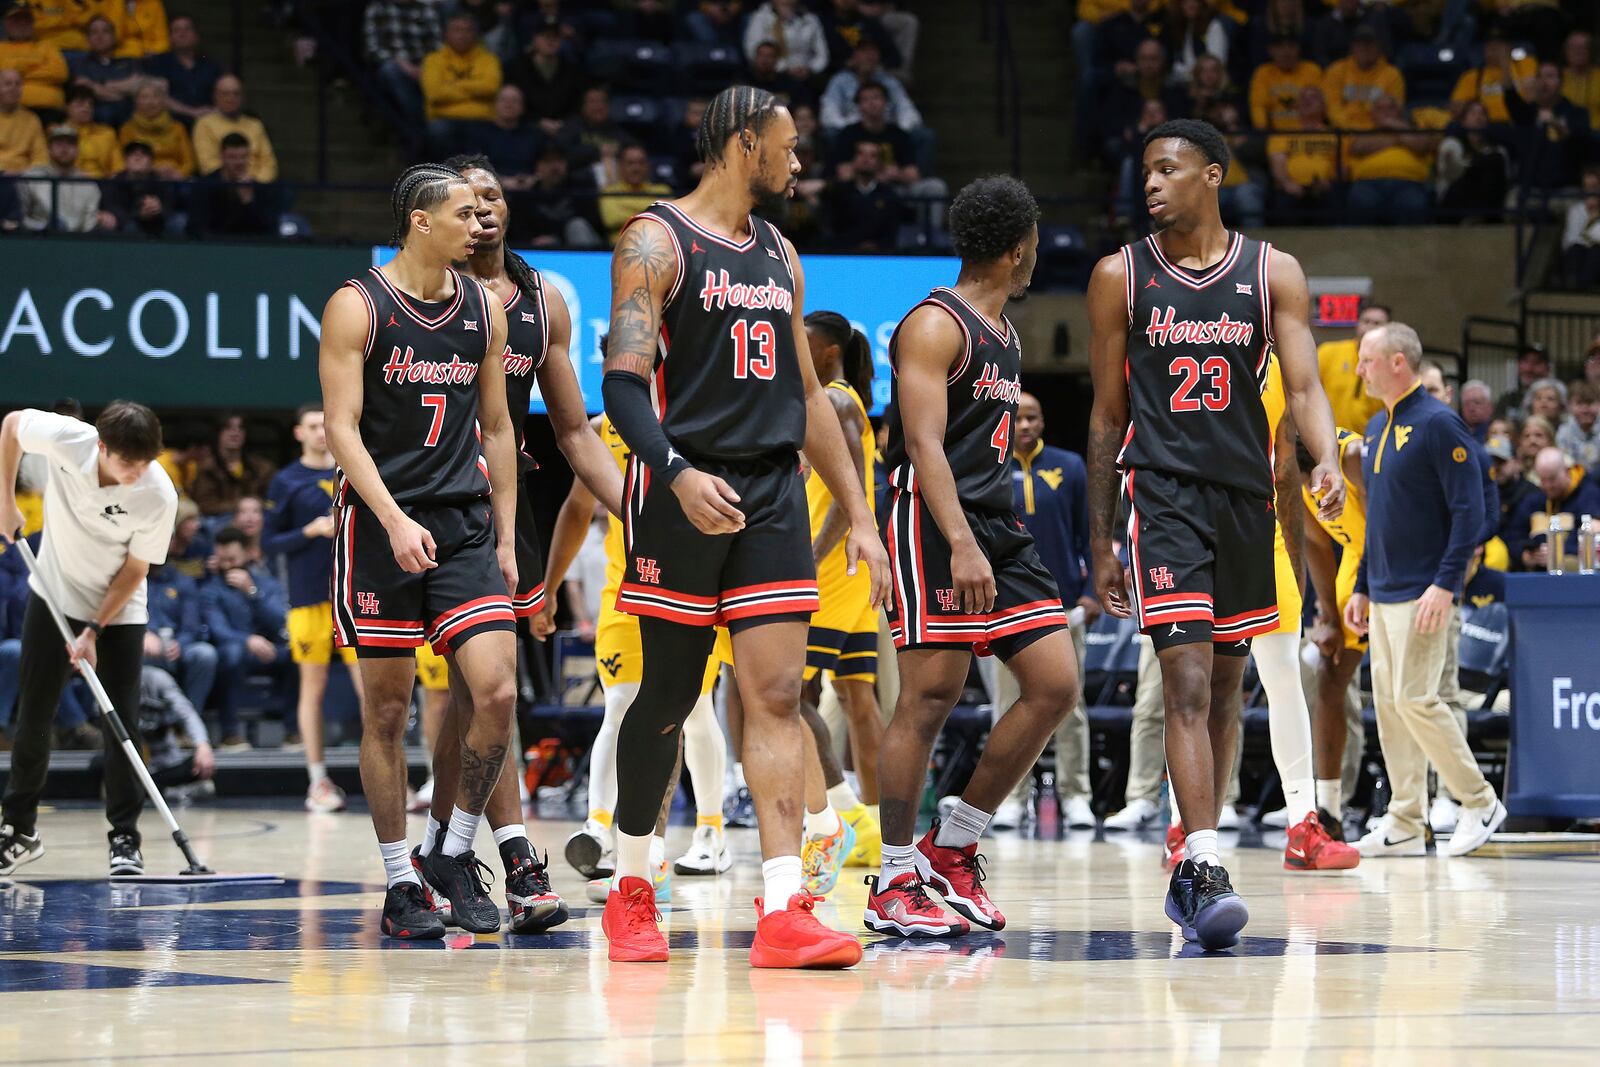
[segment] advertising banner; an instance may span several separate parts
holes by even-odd
[[[1600,660],[1594,655],[1600,633],[1600,576],[1512,574],[1506,578],[1506,600],[1511,623],[1511,671],[1512,699],[1510,759],[1506,804],[1511,814],[1587,818],[1600,817]]]

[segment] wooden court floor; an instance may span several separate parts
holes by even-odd
[[[867,941],[864,963],[846,973],[755,972],[746,965],[758,872],[754,831],[732,831],[738,865],[722,879],[676,879],[669,919],[674,959],[667,966],[608,966],[598,915],[573,871],[555,861],[556,887],[575,905],[570,923],[543,937],[459,937],[425,946],[385,941],[378,933],[379,868],[367,817],[233,808],[187,812],[187,830],[218,869],[282,871],[284,885],[227,888],[114,886],[105,881],[104,817],[91,810],[59,810],[40,819],[48,855],[0,886],[0,1064],[595,1064],[599,1065],[1034,1062],[1198,1063],[1595,1064],[1600,1027],[1600,857],[1585,849],[1497,850],[1490,858],[1371,861],[1353,872],[1294,876],[1280,869],[1281,854],[1250,837],[1225,856],[1253,916],[1238,949],[1204,956],[1187,947],[1160,912],[1165,885],[1158,840],[1076,832],[1056,841],[1007,836],[985,842],[993,893],[1011,921],[1004,933],[938,943],[884,941],[860,928],[863,871],[850,871],[821,914]],[[176,872],[176,850],[152,835],[145,847],[151,871]],[[535,842],[557,852],[572,823],[533,822]]]

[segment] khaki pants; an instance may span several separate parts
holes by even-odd
[[[1166,769],[1164,742],[1164,697],[1161,668],[1152,643],[1147,637],[1139,635],[1140,654],[1130,737],[1130,758],[1124,805],[1140,798],[1156,803],[1159,798],[1161,781]],[[1236,747],[1231,777],[1223,799],[1223,805],[1234,805],[1239,798],[1242,757],[1242,735]]]
[[[1078,625],[1070,628],[1077,664],[1079,685],[1075,706],[1055,731],[1056,773],[1056,793],[1062,800],[1079,797],[1088,800],[1092,794],[1088,768],[1090,741],[1083,691],[1083,671],[1086,626]],[[995,659],[992,686],[994,708],[1008,710],[1020,696],[1020,687],[1014,674],[1002,663]],[[1032,774],[1021,779],[1009,799],[1026,805],[1032,788]]]
[[[1495,793],[1478,769],[1458,720],[1438,694],[1451,633],[1449,625],[1431,634],[1418,634],[1413,627],[1417,601],[1370,605],[1370,643],[1373,686],[1379,736],[1392,792],[1388,812],[1396,833],[1422,833],[1425,816],[1427,767],[1430,762],[1447,788],[1462,804],[1476,808],[1494,803]]]

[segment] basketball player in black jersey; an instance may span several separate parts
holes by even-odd
[[[613,306],[603,389],[607,415],[634,456],[625,483],[625,546],[628,558],[617,606],[640,617],[643,669],[640,691],[621,726],[618,740],[617,871],[603,919],[612,961],[666,961],[668,946],[658,927],[650,879],[649,842],[679,747],[678,732],[697,698],[715,622],[728,624],[745,712],[744,766],[759,812],[765,891],[751,953],[752,965],[766,967],[842,967],[861,959],[857,938],[824,927],[812,914],[814,899],[802,890],[800,859],[805,751],[799,707],[809,617],[819,604],[797,449],[802,448],[852,523],[846,542],[850,564],[869,567],[877,603],[887,587],[886,557],[832,408],[816,378],[803,325],[804,276],[792,245],[753,211],[792,195],[799,168],[793,119],[771,93],[736,85],[718,94],[707,108],[697,139],[705,169],[697,188],[681,200],[657,202],[624,227],[612,260]]]
[[[1158,126],[1145,139],[1143,166],[1147,204],[1156,233],[1099,261],[1090,282],[1091,362],[1095,394],[1089,437],[1090,540],[1099,598],[1113,616],[1135,615],[1153,642],[1162,667],[1169,774],[1186,835],[1186,860],[1173,871],[1165,912],[1189,938],[1209,949],[1233,945],[1249,914],[1219,862],[1216,823],[1236,747],[1241,680],[1252,636],[1277,629],[1273,544],[1273,477],[1268,426],[1260,395],[1271,349],[1280,355],[1290,417],[1318,462],[1309,482],[1326,516],[1340,513],[1342,496],[1331,410],[1319,382],[1304,275],[1293,257],[1223,227],[1217,197],[1230,157],[1219,131],[1204,122],[1179,120]],[[1128,574],[1113,552],[1112,537],[1118,467],[1127,509]]]
[[[470,693],[470,713],[461,727],[459,797],[438,855],[429,859],[429,878],[445,890],[463,927],[497,929],[498,913],[489,917],[471,843],[506,754],[515,695],[516,649],[510,592],[518,588],[514,540],[517,478],[516,445],[503,374],[507,322],[499,300],[450,265],[468,258],[481,232],[475,192],[459,173],[433,164],[408,168],[393,190],[397,253],[393,261],[345,284],[330,298],[322,322],[320,365],[329,446],[339,466],[333,593],[336,641],[356,648],[364,692],[361,773],[389,883],[381,922],[384,933],[397,938],[439,938],[444,930],[405,843],[405,732],[414,667],[413,649],[427,639]]]
[[[915,937],[947,937],[967,933],[970,923],[998,931],[1006,921],[982,886],[984,873],[976,845],[993,812],[1031,768],[1071,706],[1076,688],[1076,657],[1057,587],[1013,507],[1012,436],[1020,390],[1021,342],[1004,312],[1007,302],[1025,295],[1037,257],[1039,208],[1024,184],[1008,175],[972,181],[952,202],[947,216],[953,245],[962,262],[956,286],[937,288],[901,321],[889,343],[895,377],[886,456],[893,496],[886,528],[893,578],[890,624],[898,653],[900,694],[881,746],[879,777],[883,864],[863,916],[869,929]],[[990,732],[981,759],[954,812],[913,845],[916,812],[934,742],[965,684],[973,651],[1000,656],[1019,677],[1021,696]],[[931,885],[960,918],[949,915],[926,894]]]
[[[579,478],[615,513],[620,509],[621,479],[604,445],[589,426],[582,394],[568,354],[572,327],[564,298],[504,242],[510,214],[500,179],[486,156],[457,156],[444,163],[467,178],[476,196],[480,232],[465,270],[502,303],[507,319],[507,348],[503,358],[508,410],[518,448],[519,479],[515,533],[519,592],[512,599],[514,614],[528,620],[540,639],[550,631],[544,612],[543,560],[525,475],[535,466],[526,451],[523,432],[536,379],[559,445]],[[551,887],[544,862],[533,850],[526,833],[517,778],[519,760],[509,753],[484,811],[504,862],[510,927],[514,933],[535,933],[564,922],[569,911]],[[450,702],[433,752],[435,791],[419,858],[428,862],[451,816],[460,775],[460,730],[471,717],[470,692],[455,674],[450,675]],[[425,877],[435,861],[422,863]]]

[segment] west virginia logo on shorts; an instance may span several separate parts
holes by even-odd
[[[623,656],[619,653],[615,653],[611,655],[598,660],[600,666],[604,668],[611,677],[615,678],[620,671],[623,665]]]

